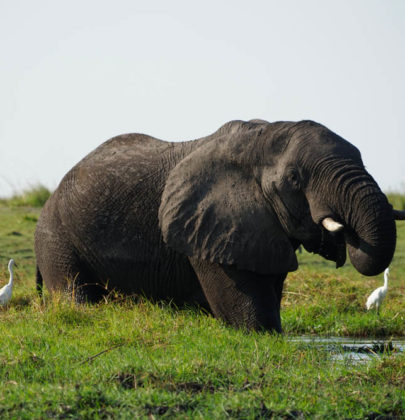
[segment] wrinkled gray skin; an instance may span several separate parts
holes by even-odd
[[[178,304],[198,303],[208,308],[216,316],[235,326],[281,331],[280,304],[284,280],[288,272],[297,270],[296,248],[301,244],[309,251],[317,253],[341,266],[345,262],[347,245],[351,261],[357,270],[366,275],[377,275],[391,263],[396,243],[396,230],[393,211],[377,184],[364,168],[359,150],[323,126],[311,121],[270,123],[256,119],[249,122],[235,121],[227,123],[210,136],[190,142],[169,143],[141,134],[122,135],[107,141],[79,162],[64,178],[43,209],[35,235],[38,286],[45,284],[50,291],[72,289],[77,300],[97,301],[112,288],[124,294],[142,294],[155,300],[168,299]],[[324,229],[321,223],[328,216],[344,225],[342,232],[332,234]]]

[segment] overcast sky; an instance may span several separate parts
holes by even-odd
[[[365,165],[383,189],[405,191],[405,137],[403,126],[405,119],[405,0],[296,1],[246,0],[185,1],[89,0],[50,1],[38,0],[0,0],[0,196],[7,196],[37,182],[54,189],[64,174],[79,160],[105,140],[118,134],[130,132],[143,132],[165,140],[188,140],[209,134],[229,120],[261,118],[269,121],[311,119],[322,123],[357,146],[361,151]]]

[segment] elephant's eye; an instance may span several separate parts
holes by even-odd
[[[289,173],[288,178],[290,183],[293,187],[294,189],[298,189],[300,186],[300,182],[298,172],[295,170],[291,170]]]

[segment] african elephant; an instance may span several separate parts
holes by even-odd
[[[127,134],[110,139],[94,150],[68,172],[44,207],[36,229],[37,284],[40,288],[43,282],[50,291],[65,290],[74,283],[77,300],[97,301],[112,289],[126,295],[141,294],[154,300],[169,299],[177,304],[198,303],[208,308],[217,317],[236,327],[281,331],[280,304],[284,280],[288,272],[296,270],[298,266],[295,250],[302,244],[308,250],[336,262],[337,268],[345,263],[347,246],[352,265],[363,275],[377,275],[390,264],[396,245],[395,218],[403,218],[403,213],[394,211],[376,183],[365,169],[358,149],[322,125],[311,121],[269,123],[262,120],[228,122],[208,137],[186,142],[167,142],[142,134]]]

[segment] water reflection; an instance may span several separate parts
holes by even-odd
[[[288,340],[295,343],[302,343],[322,348],[331,354],[332,359],[337,360],[360,362],[366,362],[374,358],[385,356],[390,356],[398,354],[405,351],[405,339],[391,339],[387,340],[379,339],[362,338],[340,337],[324,337],[302,336],[296,337],[289,337]]]

